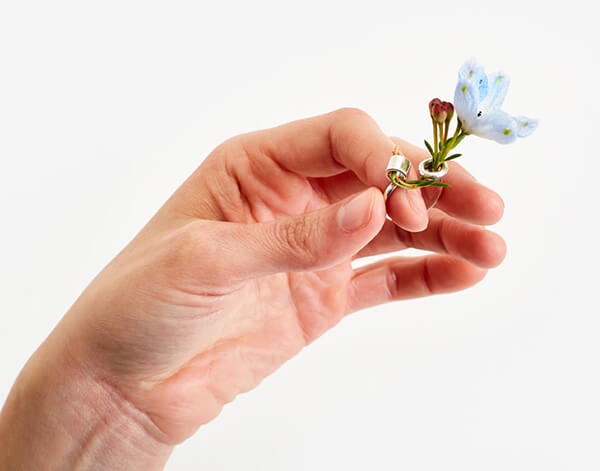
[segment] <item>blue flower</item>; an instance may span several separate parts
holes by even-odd
[[[506,144],[513,142],[518,137],[525,137],[531,134],[537,127],[537,120],[522,116],[514,117],[500,109],[502,105],[508,89],[510,81],[507,75],[500,73],[486,75],[482,66],[473,60],[468,60],[459,71],[454,103],[456,112],[465,133],[472,134]]]

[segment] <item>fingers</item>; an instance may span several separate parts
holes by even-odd
[[[449,162],[450,169],[444,181],[450,184],[450,188],[425,188],[421,190],[426,207],[430,207],[437,199],[436,207],[457,218],[476,224],[488,225],[498,222],[502,216],[505,205],[499,195],[490,189],[478,183],[465,169],[455,162]],[[365,185],[351,172],[345,172],[333,177],[318,180],[323,191],[333,200],[341,198],[360,190]],[[420,162],[430,156],[427,152],[396,137],[391,139],[400,145],[403,152],[411,161],[413,165],[412,173]],[[388,210],[392,218],[396,220],[403,215],[397,213],[399,207],[402,211],[403,203],[398,204],[397,199],[402,199],[404,195],[415,190],[407,190],[397,189],[390,198]],[[410,178],[415,178],[414,172]]]
[[[361,182],[351,170],[331,177],[314,179],[312,183],[316,183],[324,195],[331,201],[336,201],[345,197],[350,194],[352,194],[364,189],[365,185],[362,181]],[[427,187],[420,190],[421,195],[425,203],[427,209],[435,205],[442,190],[440,187]],[[409,178],[417,178],[412,168]],[[394,199],[398,197],[392,195]]]
[[[486,275],[486,270],[449,256],[443,255],[431,255],[423,257],[406,258],[402,257],[392,258],[357,269],[349,286],[349,296],[348,313],[376,305],[399,300],[453,292],[465,289],[479,282]]]
[[[470,224],[448,216],[443,212],[435,209],[430,211],[430,223],[425,231],[414,233],[403,230],[391,222],[387,222],[379,234],[357,254],[357,257],[370,256],[410,248],[425,250],[453,256],[483,268],[491,268],[500,264],[506,255],[506,245],[503,239],[497,234],[477,225]]]
[[[380,230],[385,220],[385,208],[382,193],[373,187],[331,206],[289,218],[261,223],[250,224],[218,225],[222,229],[220,234],[211,234],[225,247],[220,252],[221,256],[217,263],[226,266],[228,275],[233,279],[246,279],[281,272],[315,270],[326,268],[349,259],[372,239]]]
[[[437,204],[437,207],[443,210],[449,215],[477,224],[486,225],[495,224],[501,219],[504,212],[504,203],[501,197],[494,191],[480,184],[465,170],[458,163],[450,162],[450,169],[446,180],[451,186],[443,189]]]
[[[451,186],[442,190],[436,207],[450,215],[476,224],[488,225],[498,222],[502,216],[504,209],[504,203],[500,196],[492,190],[480,184],[465,170],[457,162],[448,162],[449,171],[443,182],[449,183]],[[413,166],[417,166],[421,161],[430,157],[427,151],[400,139],[393,137],[393,141],[401,146],[402,151],[411,161]]]
[[[329,177],[351,170],[365,186],[377,186],[382,192],[389,183],[385,173],[386,166],[393,149],[393,142],[381,130],[375,121],[363,111],[355,109],[342,109],[331,113],[290,123],[268,130],[260,131],[242,136],[245,146],[251,153],[257,151],[269,156],[285,169],[309,177]],[[419,191],[397,193],[388,205],[391,209],[390,215],[398,225],[408,230],[423,230],[427,223],[427,217],[425,205]]]

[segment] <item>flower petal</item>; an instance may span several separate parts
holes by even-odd
[[[518,129],[517,120],[509,114],[497,109],[493,114],[488,114],[486,118],[480,118],[480,124],[473,133],[474,134],[480,137],[490,139],[502,144],[506,144],[514,142],[518,135]]]
[[[493,113],[501,107],[506,96],[510,82],[509,77],[505,74],[501,73],[497,73],[490,76],[489,91],[486,97],[481,102],[479,106],[479,110],[483,115]]]
[[[515,117],[517,124],[517,133],[518,137],[526,137],[533,133],[537,127],[538,123],[536,119],[529,118],[522,116]]]
[[[464,128],[466,133],[471,133],[474,128],[478,126],[477,109],[479,101],[479,92],[472,81],[463,79],[458,81],[455,91],[454,104],[456,113]]]
[[[483,100],[486,96],[488,92],[488,80],[483,67],[475,59],[468,59],[461,67],[458,74],[458,81],[469,81],[476,85],[478,92],[478,100]]]

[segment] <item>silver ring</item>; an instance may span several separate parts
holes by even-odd
[[[419,164],[419,174],[424,178],[436,180],[443,178],[448,172],[448,167],[445,161],[442,163],[442,167],[440,170],[436,171],[427,170],[425,166],[432,163],[432,158],[428,159],[424,160]]]
[[[387,201],[397,187],[394,183],[390,183],[387,187],[384,193],[384,197],[387,204]],[[393,220],[388,214],[386,209],[386,215],[385,213],[386,220],[394,222],[393,221]]]
[[[411,162],[403,155],[399,154],[393,154],[390,158],[386,170],[386,174],[390,179],[390,172],[398,172],[404,180],[407,178],[411,166]]]
[[[397,146],[394,150],[395,153],[390,157],[386,170],[386,174],[388,179],[392,180],[393,173],[397,173],[400,179],[405,180],[408,176],[409,170],[410,172],[411,162],[404,155],[400,154]],[[384,195],[386,201],[397,187],[394,183],[390,183],[386,189]]]
[[[396,188],[397,186],[396,184],[390,183],[387,187],[384,193],[385,200],[387,201],[388,199]]]

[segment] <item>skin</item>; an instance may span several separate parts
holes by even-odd
[[[425,209],[436,194],[395,190],[386,207],[394,222],[385,220],[386,206],[382,193],[388,183],[384,170],[395,142],[415,166],[428,155],[413,145],[385,135],[370,116],[357,109],[342,110],[235,137],[218,146],[120,254],[95,278],[23,369],[8,397],[0,421],[0,469],[144,469],[162,469],[173,448],[219,414],[223,405],[249,390],[350,313],[382,303],[458,291],[474,285],[505,257],[505,244],[500,236],[482,227],[499,221],[504,204],[497,194],[478,183],[454,161],[445,180],[452,186],[442,191],[435,209]],[[432,252],[424,257],[393,257],[353,270],[352,259],[402,250],[410,246]]]

